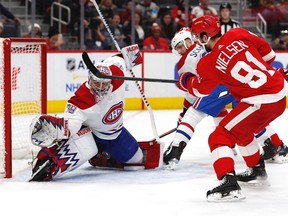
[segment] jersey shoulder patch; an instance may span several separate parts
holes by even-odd
[[[91,93],[89,89],[86,85],[86,82],[82,84],[72,97],[68,100],[67,109],[69,108],[71,112],[74,108],[70,105],[72,104],[82,110],[87,109],[95,105],[96,103],[95,98]]]

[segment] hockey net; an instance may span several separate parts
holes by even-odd
[[[32,145],[29,136],[29,126],[32,118],[41,113],[46,113],[47,106],[46,77],[46,55],[47,57],[46,43],[44,39],[0,38],[0,119],[0,177],[12,178],[12,159],[32,158],[32,154],[38,151],[37,147]]]

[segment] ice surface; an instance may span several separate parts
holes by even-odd
[[[209,134],[213,129],[213,122],[211,118],[206,118],[197,126],[195,134],[183,153],[182,158],[177,169],[173,171],[160,169],[152,170],[124,171],[95,169],[87,164],[59,179],[49,182],[27,182],[31,174],[31,169],[27,160],[13,161],[13,179],[0,179],[0,207],[1,215],[12,215],[43,216],[60,215],[71,216],[77,215],[114,216],[193,216],[203,215],[224,216],[229,215],[238,216],[242,215],[256,216],[269,214],[278,216],[287,215],[288,193],[288,163],[282,164],[267,163],[266,166],[271,186],[265,189],[242,187],[242,191],[246,198],[243,202],[210,203],[206,201],[206,191],[218,185],[211,163],[210,153],[208,148],[207,139]],[[124,125],[139,141],[150,140],[153,136],[148,111],[125,111]],[[161,134],[175,127],[177,118],[180,110],[154,110],[154,114],[158,133]],[[284,142],[288,144],[287,124],[288,110],[282,116],[275,120],[272,125]],[[241,157],[236,155],[236,171],[245,171],[245,166]],[[165,144],[165,150],[173,138],[174,133],[161,139]]]

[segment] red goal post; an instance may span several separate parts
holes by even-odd
[[[32,154],[38,151],[37,147],[32,145],[29,136],[29,126],[33,117],[41,113],[47,113],[47,51],[45,39],[15,38],[0,38],[0,125],[0,177],[12,178],[12,159],[32,158]]]

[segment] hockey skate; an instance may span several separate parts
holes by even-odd
[[[267,160],[267,162],[275,163],[279,163],[288,162],[288,147],[284,144],[281,145],[277,148],[274,146],[270,138],[269,138],[265,140],[263,148],[263,152],[262,156],[264,160]]]
[[[46,158],[42,160],[37,160],[36,164],[33,169],[32,171],[32,175],[29,181],[29,182],[34,181],[48,181],[52,179],[54,168],[55,170],[55,164],[52,159],[53,158]]]
[[[278,154],[282,161],[283,162],[287,163],[288,161],[288,147],[284,144],[283,144],[279,146],[277,150],[278,152]]]
[[[220,182],[220,185],[207,192],[207,201],[210,202],[224,202],[237,201],[245,199],[245,196],[241,194],[241,189],[238,183],[237,182],[235,175],[231,173],[229,173],[225,175]]]
[[[265,164],[263,159],[261,157],[259,164],[254,167],[249,168],[245,171],[242,173],[236,175],[237,180],[242,184],[248,186],[253,186],[266,187],[270,186],[270,184],[267,179],[268,179],[268,176],[265,169]]]
[[[264,142],[263,151],[262,158],[265,160],[272,159],[277,153],[277,149],[273,144],[270,138],[266,139]]]
[[[163,159],[164,165],[163,163],[163,168],[168,169],[175,169],[180,160],[181,154],[182,156],[183,151],[187,144],[183,141],[179,143],[179,147],[174,146],[173,147],[171,143],[168,148],[164,153]]]

